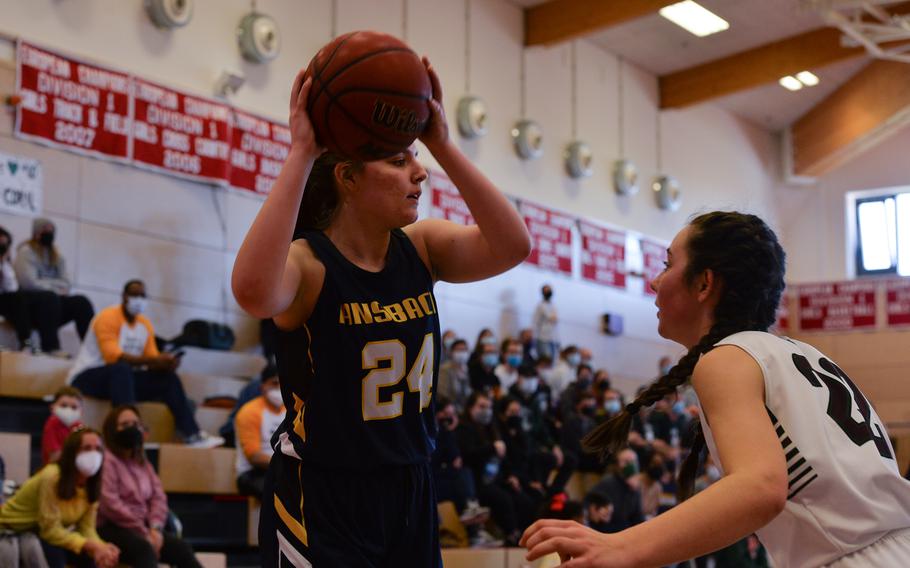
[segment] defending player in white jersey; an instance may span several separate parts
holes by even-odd
[[[665,270],[651,284],[657,295],[659,335],[688,347],[688,353],[666,374],[644,391],[620,414],[591,433],[585,441],[589,448],[614,453],[626,445],[632,416],[691,379],[700,401],[701,425],[690,453],[679,474],[680,497],[689,498],[705,444],[725,475],[716,483],[655,519],[615,534],[601,534],[569,521],[538,521],[527,530],[522,540],[530,560],[557,551],[565,568],[662,566],[711,553],[756,532],[778,568],[830,566],[841,568],[910,566],[910,483],[901,478],[885,428],[863,395],[839,366],[809,345],[769,334],[784,285],[785,255],[772,230],[757,216],[714,211],[697,217],[672,240]]]

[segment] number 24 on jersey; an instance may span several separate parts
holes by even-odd
[[[367,343],[362,351],[362,368],[370,372],[362,379],[362,411],[364,421],[397,418],[403,411],[405,393],[400,391],[393,393],[389,400],[380,400],[380,388],[397,385],[405,375],[407,360],[406,347],[401,341],[394,339]],[[419,393],[419,412],[428,407],[431,400],[434,363],[434,341],[432,332],[424,336],[421,348],[406,378],[409,393]]]

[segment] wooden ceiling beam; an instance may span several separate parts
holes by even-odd
[[[659,77],[660,103],[661,109],[685,107],[776,81],[787,75],[792,75],[803,70],[810,70],[865,54],[864,47],[846,47],[840,44],[842,33],[839,29],[826,27],[813,30],[696,66]],[[888,12],[895,15],[910,13],[910,1],[888,7]],[[887,43],[883,47],[894,47],[907,41]]]
[[[546,45],[565,41],[592,32],[654,13],[666,5],[673,4],[676,0],[552,0],[524,10],[525,32],[525,46]]]
[[[894,133],[910,124],[910,66],[904,63],[876,59],[792,125],[788,133],[792,164],[792,174],[799,177],[817,177],[829,172],[869,149]]]

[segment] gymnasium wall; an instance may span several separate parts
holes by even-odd
[[[520,116],[523,13],[505,0],[469,0],[470,18],[466,18],[465,0],[258,0],[258,8],[278,20],[283,36],[282,54],[269,65],[256,66],[241,60],[232,31],[251,5],[247,0],[196,0],[193,21],[185,28],[166,33],[148,23],[140,0],[0,0],[0,32],[136,73],[142,77],[199,94],[210,95],[215,77],[224,68],[240,69],[248,82],[231,100],[238,107],[281,120],[287,119],[287,92],[295,73],[334,34],[367,27],[404,36],[418,51],[428,55],[442,77],[449,117],[454,117],[457,100],[466,90],[485,99],[490,110],[490,134],[478,141],[458,141],[463,149],[506,193],[668,241],[693,213],[714,208],[736,208],[756,212],[777,226],[778,144],[773,135],[711,105],[661,113],[658,125],[657,78],[584,41],[577,42],[576,134],[595,150],[594,176],[581,182],[571,181],[563,174],[562,149],[572,136],[571,44],[526,50],[526,114],[544,126],[545,157],[532,163],[519,161],[512,150],[509,128]],[[38,158],[45,168],[45,211],[58,225],[59,241],[78,290],[87,294],[98,308],[117,301],[121,284],[130,277],[145,278],[151,298],[149,314],[163,336],[175,335],[184,320],[199,317],[228,322],[238,333],[238,349],[256,345],[256,323],[240,312],[228,289],[232,260],[261,202],[256,198],[18,141],[12,137],[12,115],[7,109],[0,111],[0,151]],[[561,319],[561,337],[594,347],[596,363],[608,367],[624,391],[653,376],[660,354],[678,354],[678,348],[656,336],[654,300],[632,291],[618,292],[523,267],[482,283],[437,287],[443,324],[472,339],[481,327],[492,323],[501,337],[529,324],[542,282],[552,282]],[[619,156],[619,97],[624,108],[623,144],[626,156],[638,165],[643,188],[637,196],[619,198],[610,187],[610,163]],[[676,176],[685,191],[682,209],[672,213],[657,210],[647,184],[658,172],[658,157],[662,172]],[[13,49],[8,41],[0,46],[0,94],[13,91]],[[611,339],[599,333],[599,316],[606,311],[625,316],[624,336]],[[10,228],[19,242],[27,236],[31,219],[0,214],[0,224]],[[433,167],[432,156],[423,151],[420,158]]]

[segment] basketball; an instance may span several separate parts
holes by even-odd
[[[309,64],[306,75],[314,78],[306,106],[318,142],[329,150],[347,157],[363,161],[382,159],[404,151],[422,133],[430,115],[427,102],[433,95],[429,76],[420,57],[402,41],[388,34],[372,31],[356,31],[338,37],[318,51]]]

